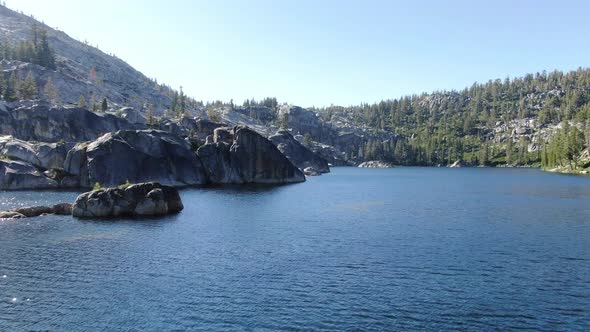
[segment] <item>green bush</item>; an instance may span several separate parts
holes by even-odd
[[[119,188],[123,190],[126,189],[134,183],[130,183],[128,179],[124,184],[119,185]]]

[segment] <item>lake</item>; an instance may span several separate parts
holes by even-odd
[[[461,169],[400,167],[392,169],[333,168],[332,173],[308,179],[306,183],[274,187],[237,187],[182,190],[181,194],[185,208],[179,215],[158,219],[101,221],[52,216],[0,222],[0,331],[59,331],[312,330],[494,330],[527,329],[553,331],[590,330],[590,178],[545,173],[534,169]],[[0,192],[0,210],[26,205],[73,201],[78,193],[74,192]]]

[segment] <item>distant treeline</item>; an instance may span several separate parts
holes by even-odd
[[[492,140],[496,123],[508,124],[512,121],[536,118],[541,128],[569,121],[581,124],[580,137],[587,136],[582,148],[587,147],[590,130],[590,69],[579,69],[567,73],[559,72],[530,74],[520,78],[489,81],[483,84],[475,84],[461,91],[448,91],[402,97],[398,99],[388,99],[377,103],[346,107],[335,106],[315,109],[329,119],[334,112],[348,112],[356,124],[393,131],[409,139],[394,143],[393,148],[390,142],[368,142],[363,152],[365,159],[379,159],[390,160],[401,164],[422,165],[446,164],[454,160],[465,160],[474,164],[489,165],[501,164],[522,165],[540,163],[542,156],[542,150],[528,152],[529,138],[521,135],[516,139],[506,137],[500,141]],[[548,142],[536,142],[549,148]]]

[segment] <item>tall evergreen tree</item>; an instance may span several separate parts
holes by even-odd
[[[6,88],[7,83],[5,79],[4,78],[4,74],[2,73],[0,73],[0,96],[4,96],[4,92]]]
[[[87,109],[87,105],[85,97],[82,94],[79,99],[78,104],[77,106],[82,109]]]
[[[44,87],[43,92],[48,101],[53,104],[59,104],[59,93],[57,89],[53,83],[53,79],[49,78],[46,83]]]
[[[108,103],[106,98],[107,97],[103,98],[101,105],[101,110],[102,112],[106,112],[108,108]]]
[[[4,99],[9,101],[16,100],[17,96],[16,97],[17,80],[16,73],[13,71],[9,76],[9,78],[7,82],[6,87],[4,90]]]
[[[178,108],[177,113],[180,115],[184,114],[184,113],[186,110],[186,95],[184,94],[182,86],[180,86],[180,91],[178,99]]]
[[[26,78],[19,86],[19,94],[20,98],[24,100],[28,100],[36,98],[38,95],[38,90],[37,86],[36,81],[32,72],[30,70]]]

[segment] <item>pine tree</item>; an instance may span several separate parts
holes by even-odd
[[[15,72],[13,71],[10,75],[5,89],[4,92],[4,99],[10,101],[16,100],[17,98],[16,94],[17,82],[17,77]]]
[[[487,143],[484,143],[484,144],[481,150],[480,151],[480,159],[479,157],[480,165],[483,166],[487,166],[489,163],[489,147]]]
[[[172,94],[171,99],[171,103],[168,114],[169,116],[173,117],[175,112],[176,112],[178,104],[178,92],[176,91],[175,90]]]
[[[546,168],[550,167],[549,166],[549,154],[547,150],[547,143],[545,142],[543,142],[543,147],[541,151],[541,167]]]
[[[26,100],[28,100],[36,98],[38,94],[38,91],[36,81],[32,72],[30,70],[25,80],[20,84],[18,88],[19,92],[18,93],[21,99]]]
[[[214,107],[211,107],[207,109],[207,113],[210,120],[215,122],[219,122],[221,121],[221,117],[217,111]]]
[[[289,118],[289,114],[286,112],[285,113],[281,115],[280,122],[280,128],[283,129],[288,129]]]
[[[568,134],[567,139],[567,147],[566,156],[568,160],[569,164],[571,168],[576,169],[578,165],[578,161],[580,154],[584,147],[584,135],[576,126],[572,126]]]
[[[85,97],[82,94],[79,99],[78,104],[77,106],[82,109],[86,109],[87,107],[87,105]]]
[[[185,113],[186,109],[186,95],[184,94],[182,86],[180,86],[179,100],[177,114],[178,112],[179,116]]]
[[[39,36],[40,40],[39,45],[36,45],[37,51],[38,64],[44,67],[54,70],[56,69],[55,57],[54,53],[52,49],[49,45],[47,37],[47,31],[43,29],[43,30],[38,31]]]
[[[59,94],[57,89],[53,83],[52,79],[50,77],[44,87],[43,91],[45,96],[50,103],[57,105],[59,104]]]
[[[108,103],[106,98],[107,97],[103,98],[101,105],[101,110],[102,112],[106,112],[108,108]]]
[[[153,105],[152,104],[148,104],[147,109],[147,115],[148,125],[151,127],[156,125],[156,121],[155,121]]]
[[[0,57],[1,57],[6,60],[8,60],[12,59],[12,52],[11,47],[8,41],[8,38],[5,36],[3,40],[2,44],[0,48]]]
[[[303,143],[305,146],[309,148],[310,147],[313,145],[313,141],[311,135],[309,133],[305,133]]]
[[[521,137],[519,141],[519,145],[518,150],[519,152],[518,157],[518,161],[520,165],[524,165],[528,164],[527,151],[528,153],[528,142],[526,138],[525,137]]]
[[[23,76],[22,69],[19,67],[16,72],[16,78],[14,86],[14,93],[17,100],[19,100],[23,97],[21,93],[22,92],[22,88],[21,87],[24,82],[24,78]]]

